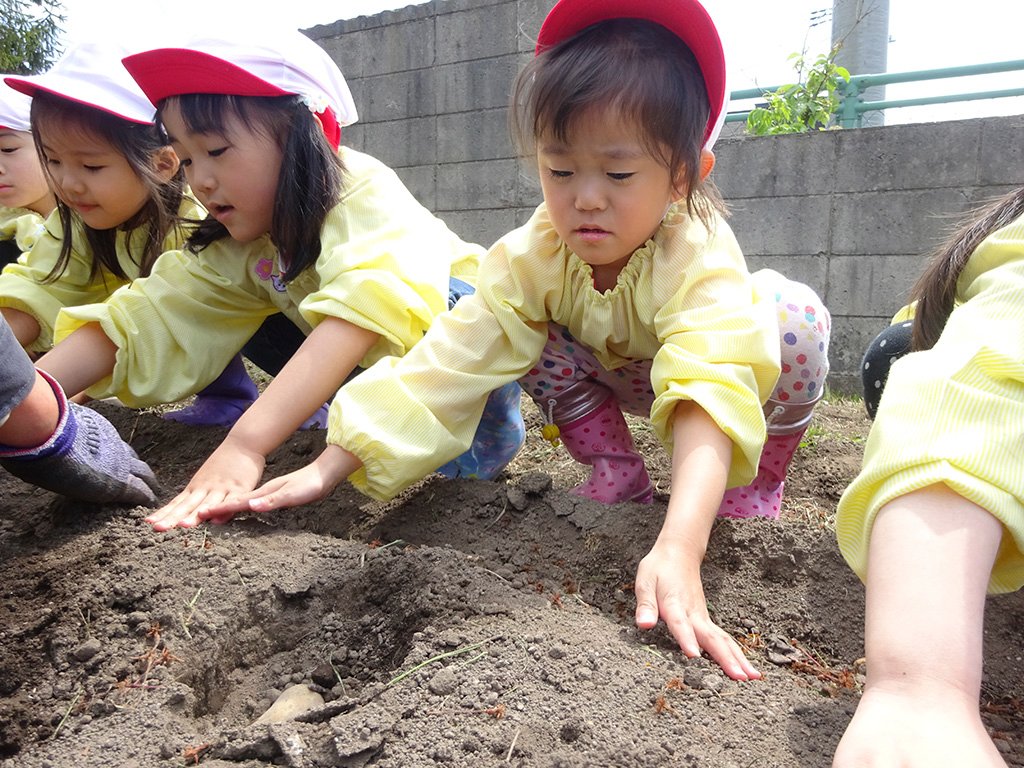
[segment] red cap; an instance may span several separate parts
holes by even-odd
[[[697,0],[559,0],[546,17],[539,32],[536,49],[538,53],[567,39],[593,24],[611,19],[640,19],[657,23],[675,34],[693,53],[703,76],[710,103],[710,113],[705,136],[705,148],[710,148],[720,131],[725,117],[728,92],[726,85],[726,67],[723,46],[715,24],[706,10]]]

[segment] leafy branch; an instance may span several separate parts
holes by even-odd
[[[64,18],[59,0],[0,0],[0,71],[9,74],[26,75],[44,71],[61,54],[60,33]]]
[[[780,86],[776,90],[764,92],[765,105],[756,107],[749,112],[747,120],[747,132],[754,135],[771,135],[797,133],[828,128],[833,115],[842,101],[841,90],[850,77],[849,71],[836,63],[835,59],[840,47],[837,43],[828,54],[820,54],[809,67],[804,54],[793,54],[788,58],[794,61],[794,68],[797,74],[797,82]]]

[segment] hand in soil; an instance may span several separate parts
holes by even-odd
[[[207,520],[218,523],[226,522],[238,513],[248,511],[260,513],[319,501],[329,495],[335,487],[361,466],[361,462],[352,454],[336,445],[328,445],[315,461],[295,471],[269,481],[254,490],[229,496],[219,503],[209,505],[199,513],[200,520]]]
[[[251,491],[259,481],[265,466],[265,456],[237,444],[229,435],[195,474],[184,490],[168,503],[144,519],[158,531],[164,531],[177,527],[195,527],[205,518],[200,513],[206,509],[224,501],[229,496]],[[215,522],[223,522],[230,518],[211,520]]]
[[[730,678],[743,681],[761,678],[761,674],[754,668],[736,641],[712,621],[709,615],[700,575],[700,561],[683,549],[659,539],[639,564],[634,586],[637,603],[635,618],[637,626],[642,629],[652,629],[660,617],[665,623],[685,655],[692,658],[705,651],[718,663]]]

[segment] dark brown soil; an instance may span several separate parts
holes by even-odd
[[[591,504],[566,493],[583,475],[567,455],[543,443],[534,420],[526,449],[499,482],[428,480],[388,505],[369,501],[347,486],[319,504],[270,516],[241,518],[229,525],[155,535],[143,520],[144,510],[84,507],[0,476],[0,765],[7,766],[336,766],[619,766],[826,767],[857,702],[862,676],[863,589],[837,553],[832,524],[835,503],[858,466],[868,424],[857,401],[823,402],[791,470],[783,516],[778,522],[720,520],[713,532],[703,578],[713,617],[746,647],[765,678],[752,684],[731,682],[707,659],[686,660],[663,629],[640,633],[632,626],[634,570],[656,536],[664,510],[668,481],[665,457],[643,425],[635,423],[660,491],[653,506]],[[989,610],[983,708],[987,724],[1011,765],[1024,765],[1023,596],[993,599]],[[153,466],[170,498],[223,437],[223,430],[190,428],[100,402],[99,408]],[[297,683],[320,694],[325,701],[291,722],[253,724],[284,691]],[[278,475],[309,461],[322,447],[323,432],[298,433],[273,456],[267,472]]]

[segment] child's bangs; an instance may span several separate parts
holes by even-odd
[[[200,134],[224,134],[226,129],[226,119],[232,115],[245,122],[246,114],[244,105],[238,98],[219,94],[187,94],[168,98],[160,103],[157,115],[161,119],[168,106],[176,108],[189,132]]]
[[[98,140],[110,146],[118,151],[122,151],[123,137],[130,129],[133,124],[110,113],[65,99],[39,92],[33,97],[31,111],[33,126],[44,125],[48,132],[58,133],[73,142],[94,142]],[[40,138],[38,128],[33,131],[38,144]]]
[[[289,131],[293,113],[292,106],[298,99],[293,96],[267,97],[249,97],[220,94],[187,94],[168,98],[161,103],[157,113],[160,119],[169,106],[175,105],[189,133],[226,135],[232,120],[254,131],[273,138],[282,145]]]

